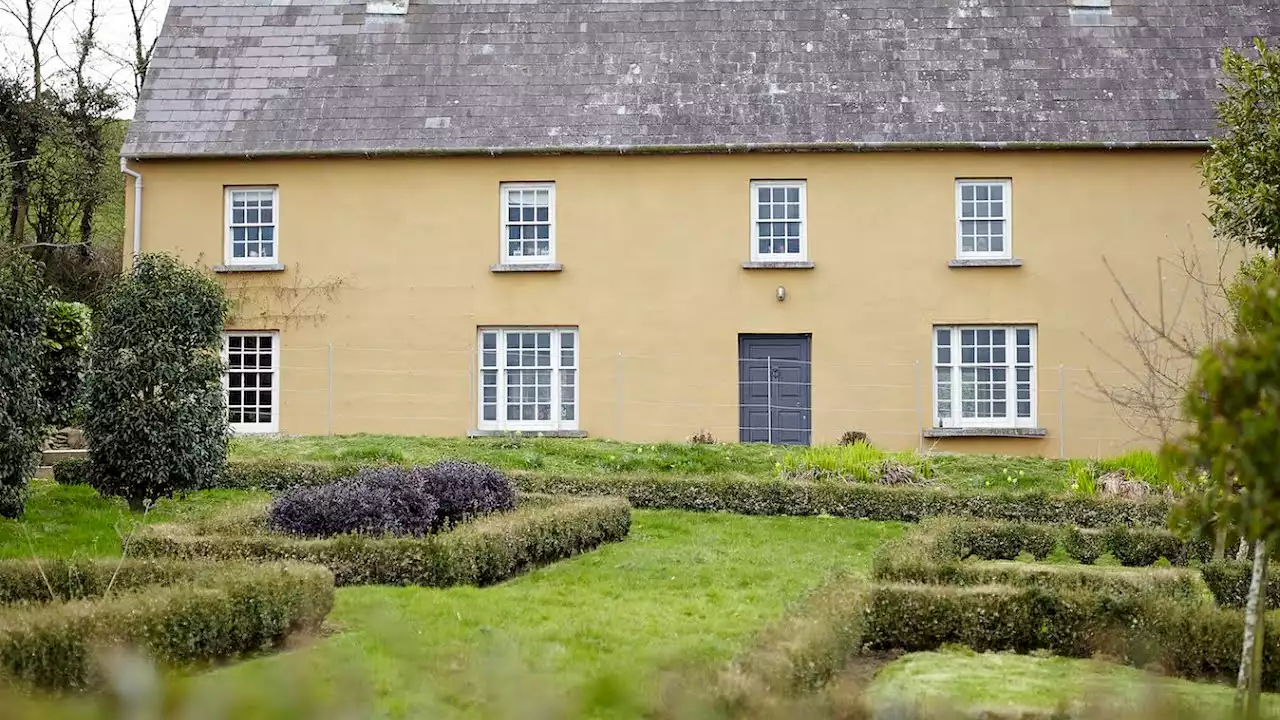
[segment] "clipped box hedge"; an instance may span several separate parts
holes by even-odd
[[[732,707],[735,716],[750,715],[749,706],[753,701],[778,695],[788,696],[818,690],[843,669],[851,657],[862,651],[868,587],[863,581],[841,574],[832,578],[793,606],[781,620],[768,627],[747,650],[734,659],[718,678],[717,695]]]
[[[1241,611],[1139,595],[1122,596],[1001,586],[966,587],[908,584],[874,586],[869,596],[864,639],[871,649],[932,650],[946,644],[963,644],[978,652],[1046,650],[1069,657],[1105,656],[1136,667],[1157,666],[1166,673],[1185,678],[1235,682],[1243,633],[1243,615]],[[1270,616],[1264,639],[1263,686],[1266,691],[1280,690],[1280,621]]]
[[[171,561],[125,560],[36,561],[0,561],[0,675],[46,690],[75,690],[99,687],[104,679],[98,660],[99,652],[115,646],[133,647],[165,666],[222,661],[278,646],[293,633],[317,630],[333,605],[334,575],[321,566],[296,564],[190,563]]]
[[[935,562],[953,562],[972,557],[984,560],[1011,560],[1025,553],[1039,560],[1045,559],[1059,547],[1078,562],[1089,566],[1108,551],[1125,567],[1147,567],[1164,558],[1174,565],[1188,565],[1192,560],[1209,561],[1213,548],[1207,541],[1183,540],[1167,530],[1148,527],[1111,526],[1103,529],[1084,529],[1069,525],[1044,525],[1031,523],[953,518],[936,518],[924,522],[906,538],[888,544],[879,551],[879,556],[918,556]]]
[[[1115,595],[1146,594],[1190,602],[1200,602],[1203,598],[1203,588],[1195,571],[1183,568],[1106,568],[1081,565],[1032,564],[1000,562],[938,562],[917,555],[899,554],[883,554],[876,557],[873,570],[874,579],[886,582],[965,586],[1004,585],[1016,587],[1036,587],[1048,590],[1102,593]]]
[[[676,476],[646,476],[624,475],[572,477],[514,474],[513,480],[522,492],[582,496],[624,496],[637,508],[728,512],[751,515],[834,516],[886,521],[917,521],[928,517],[947,515],[1047,523],[1068,523],[1084,527],[1123,525],[1163,526],[1170,507],[1163,498],[1145,501],[1038,492],[999,492],[965,491],[942,487],[887,486],[868,483],[822,482]],[[229,461],[218,479],[218,488],[259,489],[275,492],[294,486],[324,484],[355,472],[355,465],[270,461]],[[55,480],[65,484],[83,484],[84,461],[66,461],[54,467]]]
[[[322,564],[331,570],[338,585],[384,584],[444,587],[456,585],[491,585],[535,567],[591,550],[604,543],[622,540],[630,529],[630,505],[622,498],[543,498],[523,496],[516,511],[482,517],[447,532],[419,537],[376,537],[353,535],[314,539],[267,532],[263,523],[265,508],[259,506],[209,522],[190,525],[159,525],[143,530],[131,543],[131,553],[143,557],[268,561],[295,561]]]
[[[1201,573],[1204,581],[1218,604],[1225,607],[1241,608],[1245,607],[1251,582],[1252,563],[1247,561],[1223,560],[1207,563],[1201,567]],[[1269,610],[1280,608],[1280,569],[1273,564],[1267,571],[1266,606]]]

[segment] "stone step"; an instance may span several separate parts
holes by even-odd
[[[34,474],[34,477],[38,479],[54,479],[53,467],[49,465],[41,465]]]
[[[66,460],[87,459],[88,455],[88,450],[82,449],[65,449],[61,450],[47,450],[42,453],[42,465],[52,465]]]

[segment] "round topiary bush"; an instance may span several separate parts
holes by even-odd
[[[140,510],[149,502],[182,491],[212,486],[226,459],[228,430],[222,381],[221,338],[228,304],[222,287],[212,278],[166,255],[141,255],[130,270],[112,285],[96,315],[91,341],[89,372],[85,379],[85,432],[90,450],[88,482],[103,495],[125,497],[132,509]]]
[[[372,535],[421,536],[432,532],[439,527],[438,515],[439,501],[430,491],[425,468],[388,467],[364,469],[354,476],[326,485],[294,488],[284,493],[273,502],[268,511],[268,526],[275,531],[311,537],[326,537],[349,533]]]
[[[25,506],[27,482],[36,469],[44,421],[44,405],[40,392],[40,380],[35,370],[40,367],[43,350],[42,335],[45,319],[46,293],[35,264],[20,252],[0,252],[0,517],[16,518],[22,514]]]

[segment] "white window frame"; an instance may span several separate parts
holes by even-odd
[[[1037,378],[1038,358],[1038,329],[1036,325],[1021,324],[997,325],[935,325],[932,329],[932,394],[931,399],[934,428],[1038,428]],[[961,367],[980,364],[962,362],[961,331],[1006,330],[1005,352],[1006,356],[1003,366],[1007,368],[1005,384],[1006,413],[1003,417],[983,418],[964,418],[962,414],[962,392]],[[1030,413],[1028,417],[1018,417],[1018,368],[1029,365],[1029,393]],[[943,401],[939,400],[940,368],[949,368],[950,382],[950,417],[943,417],[939,411]],[[1018,363],[1017,331],[1029,330],[1029,363]],[[950,348],[949,362],[940,362],[939,346]],[[939,331],[949,331],[950,346],[942,346],[939,340]]]
[[[253,265],[278,264],[280,255],[280,208],[278,186],[225,186],[224,191],[224,261],[225,265]],[[233,194],[245,192],[271,192],[273,222],[269,224],[273,229],[273,254],[269,256],[235,258],[233,248],[233,231],[236,226],[233,222]],[[268,224],[259,224],[264,227]]]
[[[580,334],[577,327],[487,326],[478,329],[476,350],[477,370],[476,394],[477,404],[476,422],[478,430],[545,432],[579,430],[581,414],[581,394],[580,389],[581,355]],[[551,356],[550,370],[551,406],[549,420],[507,420],[507,395],[509,372],[513,369],[507,365],[507,335],[521,333],[542,333],[551,332],[550,346]],[[485,420],[485,372],[497,372],[495,401],[496,411],[493,420]],[[572,393],[573,419],[562,419],[562,376],[567,371],[573,372]],[[485,351],[485,334],[496,334],[494,365],[490,364]],[[572,364],[564,363],[562,339],[566,335],[572,336]]]
[[[750,198],[751,236],[750,257],[753,262],[808,262],[807,233],[807,180],[755,180],[750,183]],[[760,236],[759,222],[774,222],[774,218],[764,219],[760,218],[760,204],[758,200],[758,191],[764,188],[798,188],[800,233],[798,253],[762,253],[759,249]],[[782,220],[794,222],[794,218]]]
[[[555,181],[544,181],[540,182],[500,182],[500,256],[502,264],[551,264],[556,262],[556,198]],[[508,229],[510,225],[508,190],[546,190],[548,194],[548,255],[516,256],[509,253]]]
[[[955,250],[957,259],[1012,259],[1012,181],[1007,178],[962,178],[955,181]],[[1003,251],[967,251],[963,249],[963,240],[962,223],[966,220],[976,220],[982,221],[995,220],[1004,222]],[[964,187],[990,186],[997,185],[1002,187],[1002,195],[1003,215],[978,218],[963,218],[963,204],[962,195]]]
[[[270,338],[272,347],[270,372],[272,377],[271,382],[271,421],[267,423],[249,423],[243,422],[229,423],[232,432],[238,434],[255,434],[274,433],[279,432],[280,388],[280,356],[281,352],[280,335],[279,331],[247,330],[227,330],[223,335],[221,358],[223,365],[222,382],[225,402],[229,407],[230,379],[231,370],[229,366],[229,339],[234,336],[241,337]],[[256,372],[263,372],[261,367]]]

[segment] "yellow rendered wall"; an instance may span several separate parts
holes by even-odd
[[[1216,258],[1193,152],[896,152],[892,153],[173,161],[133,162],[144,177],[143,252],[168,251],[209,266],[223,262],[225,185],[278,185],[280,273],[220,275],[244,304],[235,325],[283,332],[281,433],[367,432],[459,436],[475,426],[474,348],[477,326],[561,325],[581,328],[580,419],[589,435],[641,441],[683,440],[703,428],[722,441],[738,438],[737,341],[739,333],[812,333],[814,441],[831,443],[846,429],[861,429],[884,447],[1080,456],[1107,454],[1144,441],[1097,393],[1090,370],[1109,383],[1123,378],[1115,360],[1130,358],[1113,305],[1119,297],[1103,256],[1137,299],[1155,308],[1161,273],[1178,286],[1171,260],[1187,248]],[[1032,323],[1038,326],[1038,424],[1049,431],[1044,439],[920,439],[920,427],[931,425],[931,326],[936,323]],[[754,179],[807,180],[807,236],[813,270],[744,270],[750,235],[749,182]],[[500,181],[555,181],[558,273],[494,274],[489,267],[499,261]],[[1012,253],[1025,263],[1017,268],[948,268],[955,253],[955,179],[1012,178]],[[318,289],[334,278],[342,282],[330,297]]]

